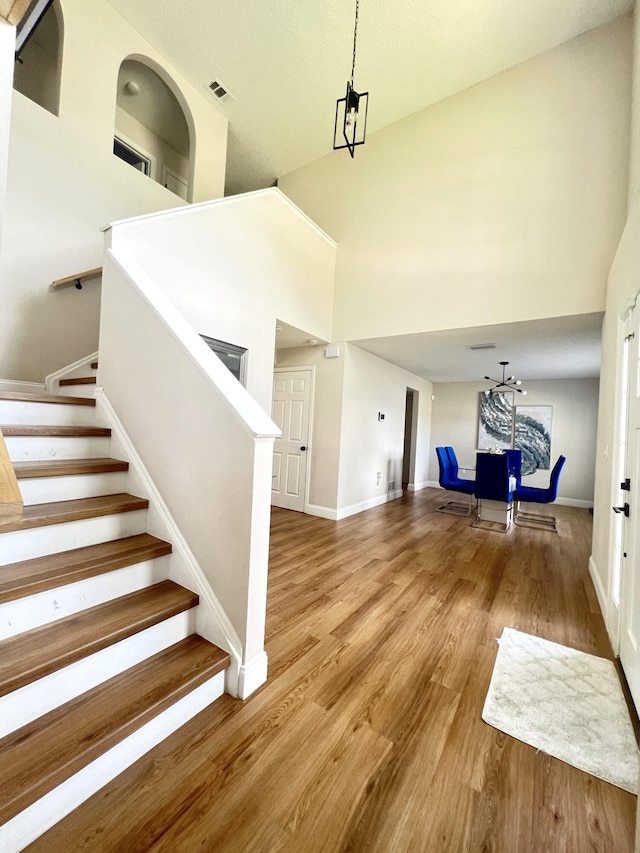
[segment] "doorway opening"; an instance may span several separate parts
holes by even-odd
[[[402,476],[402,490],[413,490],[415,487],[415,467],[416,461],[417,427],[418,401],[419,391],[407,387],[406,391],[405,408],[404,441]]]

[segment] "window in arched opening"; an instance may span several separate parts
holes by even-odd
[[[127,59],[122,62],[118,77],[114,140],[114,154],[187,201],[190,196],[190,133],[183,109],[169,87],[154,70],[143,63],[133,59]]]
[[[18,53],[15,64],[13,88],[54,115],[59,115],[60,86],[62,61],[62,47],[63,37],[62,14],[58,3],[54,2],[46,11]]]

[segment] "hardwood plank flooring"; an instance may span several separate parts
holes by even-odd
[[[588,572],[592,520],[588,511],[554,506],[560,533],[513,527],[507,535],[472,528],[470,519],[435,513],[443,492],[426,489],[337,523],[278,509],[273,511],[267,628],[270,680],[244,704],[225,695],[31,846],[29,851],[90,851],[94,853],[181,851],[323,853],[342,851],[389,853],[632,853],[636,798],[511,738],[483,723],[481,713],[497,651],[496,640],[505,625],[606,657],[612,657]]]

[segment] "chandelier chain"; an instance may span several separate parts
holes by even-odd
[[[355,19],[354,31],[353,54],[351,76],[351,87],[354,88],[354,78],[356,58],[356,48],[357,34],[358,22],[359,4],[359,0],[356,0]]]

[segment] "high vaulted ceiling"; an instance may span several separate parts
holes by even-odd
[[[227,106],[214,105],[230,119],[226,190],[228,194],[270,186],[280,176],[331,152],[336,99],[342,97],[351,68],[355,0],[243,0],[223,3],[215,0],[112,0],[108,1],[203,93],[214,79],[220,81],[235,97]],[[360,0],[355,88],[370,91],[369,134],[630,11],[634,0],[402,0]],[[348,156],[343,150],[334,156]]]

